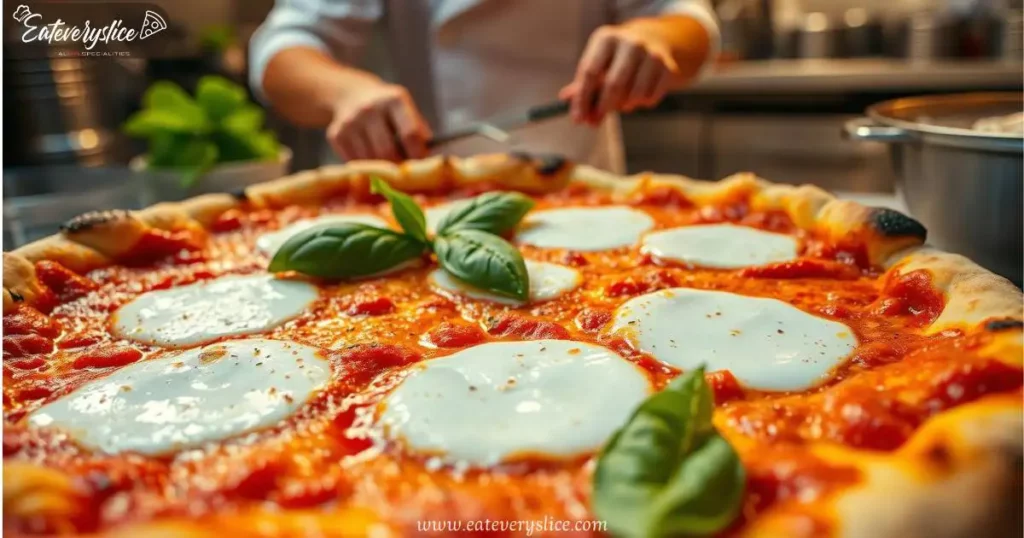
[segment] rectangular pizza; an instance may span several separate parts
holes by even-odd
[[[902,213],[839,200],[814,186],[776,185],[747,173],[712,182],[648,173],[623,178],[547,155],[497,154],[465,158],[437,157],[398,164],[368,161],[307,171],[230,194],[209,195],[134,211],[97,211],[72,220],[57,234],[3,255],[3,529],[12,536],[181,537],[484,536],[962,537],[1020,533],[1022,477],[1022,295],[1019,289],[963,257],[927,247],[925,228]]]

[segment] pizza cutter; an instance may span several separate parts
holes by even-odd
[[[428,148],[434,148],[454,141],[476,136],[480,136],[494,141],[501,144],[509,144],[513,137],[509,131],[544,120],[564,115],[569,112],[570,105],[568,101],[557,101],[535,106],[522,111],[503,114],[483,122],[477,122],[470,125],[443,133],[428,141]]]

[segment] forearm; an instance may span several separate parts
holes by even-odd
[[[275,109],[292,122],[306,127],[323,128],[331,122],[336,105],[348,95],[355,94],[370,86],[383,84],[379,78],[368,72],[340,64],[323,51],[310,47],[297,46],[281,50],[270,59],[263,74],[262,87],[264,93]]]
[[[711,49],[710,36],[705,26],[694,17],[678,14],[669,14],[655,17],[633,19],[622,24],[626,28],[656,40],[666,48],[675,61],[678,68],[673,85],[688,82],[697,76],[705,62],[710,60],[708,56]]]

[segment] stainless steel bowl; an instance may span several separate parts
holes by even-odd
[[[978,119],[1015,113],[1024,109],[1024,93],[973,93],[899,99],[876,104],[867,109],[865,118],[853,119],[845,125],[845,134],[849,139],[889,142],[891,161],[897,175],[897,189],[913,216],[928,228],[930,243],[940,248],[968,256],[980,264],[1020,285],[1024,279],[1022,272],[1022,212],[1024,138],[1017,134],[1000,134],[975,131],[971,127]]]

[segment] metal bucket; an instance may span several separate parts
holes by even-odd
[[[927,226],[929,243],[943,249],[962,254],[1019,285],[1024,281],[1022,270],[1022,220],[1024,136],[977,131],[971,128],[978,119],[1019,113],[1024,107],[1024,93],[974,93],[899,99],[880,103],[867,108],[866,117],[848,121],[844,134],[851,139],[889,143],[891,161],[897,175],[897,189],[913,216]]]

